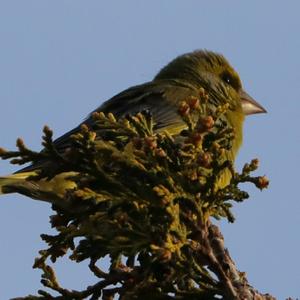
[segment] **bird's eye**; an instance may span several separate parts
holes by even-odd
[[[221,74],[220,76],[223,81],[227,84],[231,86],[235,89],[238,90],[240,85],[239,80],[239,79],[234,76],[230,73],[226,71],[222,73]]]
[[[223,81],[230,85],[232,85],[232,76],[228,73],[226,72],[222,74],[221,77]]]

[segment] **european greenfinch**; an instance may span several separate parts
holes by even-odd
[[[197,97],[200,89],[204,89],[208,96],[208,105],[215,107],[228,103],[229,107],[225,115],[229,124],[236,132],[227,158],[233,161],[242,143],[244,119],[246,115],[266,112],[264,108],[259,104],[244,91],[238,74],[223,56],[213,52],[200,50],[182,55],[176,58],[159,71],[152,81],[129,88],[108,100],[94,111],[98,112],[111,113],[120,118],[146,110],[150,112],[155,123],[155,130],[160,131],[167,131],[172,135],[179,134],[186,125],[178,113],[178,106],[181,101],[190,97]],[[62,199],[67,189],[76,188],[75,183],[68,179],[70,176],[69,172],[60,174],[49,180],[35,181],[26,179],[30,176],[36,175],[40,168],[50,162],[42,161],[39,163],[33,164],[13,174],[0,178],[0,194],[15,192],[21,193],[36,199],[49,202],[55,202],[54,198]],[[54,143],[57,149],[62,153],[71,146],[70,136],[80,130],[81,124],[57,139]],[[230,180],[229,172],[220,179],[220,187],[225,186]],[[83,123],[93,129],[94,120],[90,114]],[[45,197],[49,192],[58,197]]]

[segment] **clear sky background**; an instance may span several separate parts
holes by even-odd
[[[235,206],[237,221],[233,224],[222,223],[226,244],[239,269],[246,272],[250,283],[262,292],[268,292],[281,299],[288,297],[300,297],[299,229],[300,225],[299,168],[300,141],[299,132],[300,112],[300,1],[255,0],[249,1],[190,1],[171,0],[85,1],[24,1],[0,0],[0,146],[14,150],[16,137],[23,137],[29,147],[40,150],[41,132],[43,125],[47,124],[54,130],[56,137],[75,126],[92,110],[105,100],[127,87],[150,80],[162,66],[178,55],[195,49],[204,48],[223,53],[240,74],[247,92],[267,108],[268,114],[248,117],[245,126],[244,143],[237,162],[239,168],[246,162],[256,157],[260,158],[261,164],[258,174],[267,175],[271,181],[269,190],[261,192],[250,186],[244,187],[251,193],[251,199]],[[0,300],[34,293],[40,286],[40,272],[31,268],[38,251],[46,246],[40,239],[39,234],[52,232],[49,225],[50,205],[15,195],[7,195],[0,198]],[[85,264],[79,265],[61,262],[57,269],[63,284],[69,288],[83,288],[95,279],[89,275]],[[0,161],[0,174],[6,174],[16,169],[6,161]]]

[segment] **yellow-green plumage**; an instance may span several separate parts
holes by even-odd
[[[150,111],[155,122],[155,127],[157,131],[167,130],[170,134],[175,135],[179,133],[185,125],[178,113],[178,106],[182,100],[193,96],[197,97],[200,88],[204,88],[208,96],[208,105],[214,108],[223,104],[229,104],[229,109],[226,113],[226,118],[229,124],[234,128],[235,134],[231,151],[227,155],[229,160],[234,160],[242,141],[243,122],[245,115],[254,113],[265,112],[263,108],[242,90],[241,80],[236,72],[222,55],[207,51],[196,51],[178,57],[171,62],[158,73],[153,80],[147,83],[129,88],[105,102],[94,111],[111,112],[118,117],[122,117],[128,114],[134,114],[143,110]],[[32,165],[12,175],[0,178],[0,193],[17,192],[29,195],[33,198],[45,201],[52,202],[63,197],[64,190],[75,186],[66,179],[69,174],[62,174],[56,177],[51,181],[31,182],[25,179],[34,173],[49,161],[42,161],[38,164]],[[56,140],[55,144],[58,150],[63,153],[70,145],[70,136],[80,130],[80,125]],[[230,181],[230,172],[226,170],[219,180],[219,188],[224,186]],[[83,123],[93,128],[93,120],[91,114]],[[56,197],[45,196],[50,190]]]

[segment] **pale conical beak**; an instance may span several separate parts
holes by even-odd
[[[257,102],[248,94],[243,90],[241,90],[240,94],[242,106],[243,111],[245,115],[248,115],[260,113],[265,113],[267,112],[263,106],[262,106]]]

